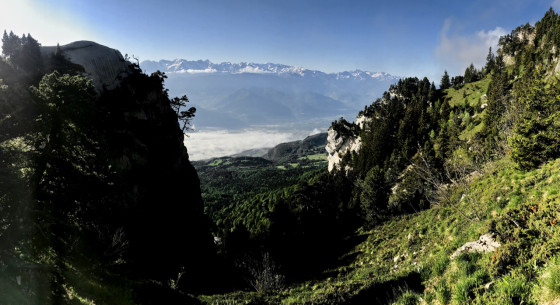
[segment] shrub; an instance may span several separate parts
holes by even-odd
[[[241,263],[241,267],[245,269],[248,273],[248,280],[251,285],[257,292],[262,293],[269,291],[282,289],[284,284],[284,276],[280,274],[279,269],[274,262],[269,253],[264,253],[260,259],[249,258],[245,262]]]

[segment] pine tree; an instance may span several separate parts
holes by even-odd
[[[492,48],[490,46],[489,51],[489,52],[486,59],[486,64],[485,69],[487,74],[488,74],[495,70],[496,63],[494,55],[492,52]]]
[[[20,38],[11,31],[10,31],[9,35],[8,35],[5,30],[3,35],[2,42],[2,51],[3,55],[7,58],[11,58],[12,57],[19,52],[19,50],[21,46],[21,42]]]
[[[441,80],[440,87],[442,89],[447,89],[451,87],[450,79],[448,74],[446,70],[445,69],[444,74]]]
[[[518,84],[516,88],[516,95],[518,98],[518,106],[522,109],[521,117],[522,121],[515,126],[513,136],[508,139],[513,150],[512,157],[518,167],[524,169],[531,169],[548,160],[560,157],[560,146],[557,141],[560,137],[560,88],[558,82],[549,87],[537,75],[535,79],[528,77]]]
[[[39,43],[29,33],[26,37],[25,33],[21,38],[12,32],[8,35],[5,30],[3,35],[2,42],[3,43],[2,48],[3,55],[16,67],[34,75],[38,74],[42,69],[42,57]]]
[[[464,75],[464,82],[465,84],[473,82],[478,80],[478,73],[476,69],[473,64],[472,62],[466,69]]]
[[[500,73],[505,69],[505,65],[503,56],[502,54],[498,54],[495,61],[495,69],[496,73]]]
[[[430,88],[428,95],[428,101],[431,103],[435,102],[436,96],[436,88],[434,82],[432,82]]]
[[[385,181],[383,169],[375,165],[367,174],[364,182],[363,189],[360,196],[360,205],[363,216],[368,223],[374,223],[380,219],[386,210],[387,206],[387,194],[388,189]]]
[[[15,54],[14,62],[25,71],[33,73],[37,73],[41,71],[42,65],[42,57],[40,47],[40,45],[37,40],[32,37],[30,33],[27,36],[23,35],[21,39],[21,48],[19,52]]]

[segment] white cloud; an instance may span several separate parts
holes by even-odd
[[[240,69],[239,70],[237,73],[251,73],[260,74],[271,73],[271,71],[267,71],[262,69],[258,67],[248,66],[245,67]]]
[[[194,69],[182,69],[178,71],[174,72],[170,72],[172,73],[185,74],[183,73],[192,74],[200,74],[211,73],[215,73],[218,71],[215,69],[211,68],[207,68],[205,69],[198,70]]]
[[[560,0],[554,0],[551,5],[551,7],[552,7],[556,10],[558,10],[556,11],[560,10]]]
[[[462,35],[452,31],[457,27],[452,18],[447,18],[440,32],[440,39],[439,44],[436,48],[435,52],[436,58],[444,69],[448,71],[450,75],[462,75],[466,67],[472,63],[479,69],[485,64],[489,46],[496,52],[498,44],[499,37],[506,34],[506,30],[500,27],[490,30],[481,30],[475,33],[468,35]]]
[[[303,139],[310,134],[310,130],[304,131],[273,131],[257,130],[231,131],[222,130],[218,131],[200,131],[188,134],[190,136],[185,138],[185,145],[188,150],[190,159],[194,161],[199,160],[203,160],[218,157],[232,155],[249,149],[266,148],[271,148],[281,143]]]
[[[317,128],[315,128],[309,133],[309,137],[310,136],[321,133],[321,132],[325,132]]]

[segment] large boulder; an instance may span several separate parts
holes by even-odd
[[[451,259],[458,257],[461,253],[479,252],[483,253],[492,252],[496,250],[496,249],[502,245],[499,242],[495,240],[493,234],[486,234],[481,236],[480,236],[479,240],[467,243],[462,246],[458,249],[451,255]]]

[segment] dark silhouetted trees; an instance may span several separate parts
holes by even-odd
[[[485,68],[484,68],[487,74],[490,73],[496,69],[496,60],[491,47],[489,47],[489,51],[487,56],[486,59],[486,63]]]
[[[451,87],[450,79],[448,74],[446,70],[445,70],[440,83],[440,89],[447,89]]]
[[[43,62],[39,43],[29,33],[26,37],[25,33],[21,38],[12,32],[8,34],[4,31],[2,42],[2,53],[10,62],[18,68],[32,74],[37,74],[42,71]]]

